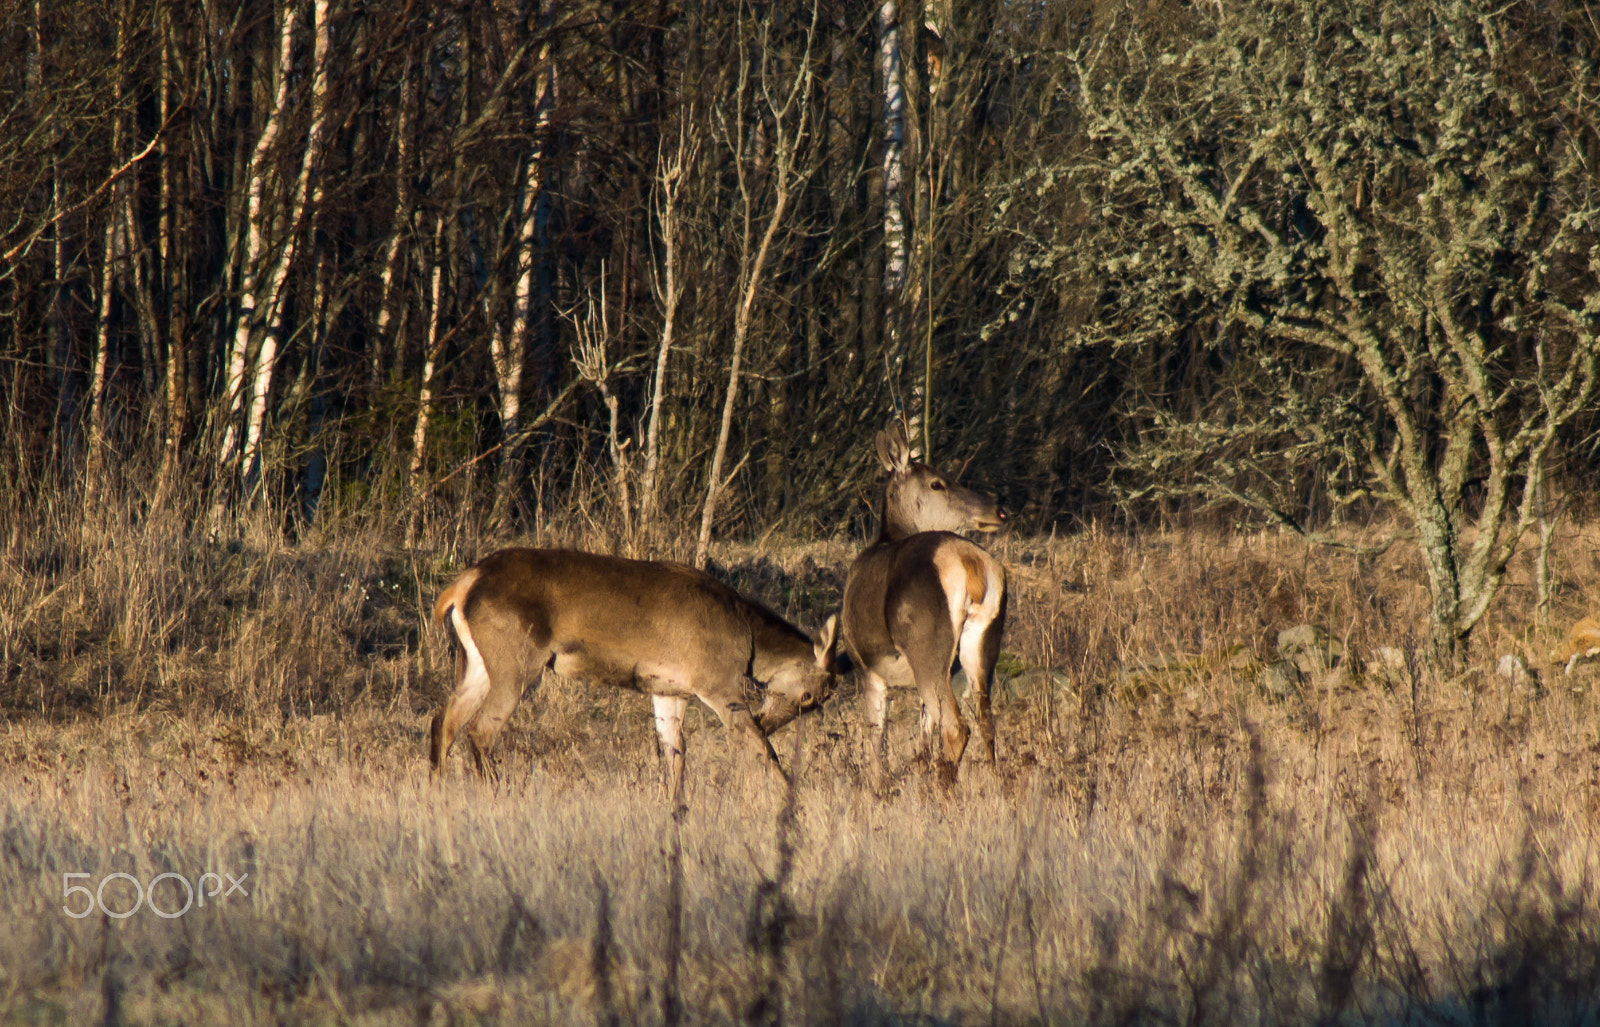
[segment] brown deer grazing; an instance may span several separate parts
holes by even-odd
[[[1006,516],[993,499],[961,487],[926,464],[912,461],[906,435],[896,427],[876,435],[877,454],[890,475],[885,491],[879,536],[851,565],[845,586],[841,624],[843,640],[861,675],[869,730],[869,762],[875,788],[883,788],[887,686],[916,687],[921,700],[922,747],[931,753],[935,729],[942,735],[943,752],[932,752],[942,784],[952,784],[969,736],[949,683],[953,665],[958,658],[972,690],[984,757],[992,764],[996,755],[989,693],[1006,613],[1005,573],[1002,565],[982,548],[952,532],[968,529],[992,532],[1001,528]]]
[[[656,725],[668,766],[668,789],[674,805],[681,799],[684,762],[682,723],[690,698],[699,697],[722,721],[730,735],[780,778],[784,776],[766,735],[824,700],[832,690],[835,619],[830,617],[816,639],[707,574],[681,564],[633,560],[569,550],[511,548],[491,554],[454,581],[435,602],[434,622],[447,622],[456,643],[456,689],[431,724],[431,771],[437,775],[459,729],[467,728],[479,776],[487,776],[486,757],[528,684],[537,682],[546,668],[592,684],[631,688],[652,696]],[[747,704],[747,694],[763,688],[765,697],[754,715]]]

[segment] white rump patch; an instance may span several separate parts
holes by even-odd
[[[974,678],[982,664],[982,640],[985,633],[997,618],[1004,593],[1004,572],[998,561],[986,555],[983,561],[985,577],[984,597],[980,602],[966,606],[964,623],[959,630],[958,653],[961,665],[966,672],[971,684],[987,686],[988,682],[976,682]]]
[[[949,547],[945,546],[936,551],[934,560],[947,605],[953,637],[960,638],[968,616],[967,587],[967,571],[959,557],[949,551]]]
[[[982,598],[977,602],[969,602],[969,571],[966,563],[954,550],[956,545],[952,543],[936,551],[934,560],[948,608],[953,634],[959,639],[975,627],[979,635],[996,618],[1004,591],[1004,574],[999,562],[974,545],[984,576]],[[963,541],[960,545],[972,545]]]

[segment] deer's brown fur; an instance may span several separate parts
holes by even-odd
[[[905,434],[893,428],[876,436],[877,452],[888,473],[878,538],[852,563],[846,583],[841,620],[841,636],[861,676],[869,730],[869,764],[876,786],[883,786],[888,687],[915,687],[921,700],[923,747],[931,753],[942,781],[952,783],[970,735],[949,685],[953,666],[959,660],[971,687],[983,756],[992,763],[996,754],[989,694],[1006,614],[1005,572],[1001,564],[984,549],[954,533],[958,530],[996,531],[1006,518],[994,499],[961,487],[930,466],[912,460]],[[934,749],[935,733],[943,744]]]
[[[651,695],[674,801],[681,796],[683,772],[682,718],[691,697],[701,699],[723,722],[734,739],[776,774],[783,774],[765,735],[823,701],[832,690],[833,618],[814,639],[770,610],[707,574],[682,564],[632,560],[571,550],[513,548],[491,554],[447,587],[435,604],[434,620],[448,624],[457,643],[455,692],[432,722],[430,760],[437,774],[459,730],[466,728],[480,775],[487,772],[485,760],[527,685],[536,683],[546,668],[590,684],[634,689]],[[751,693],[762,697],[758,711],[747,706]]]

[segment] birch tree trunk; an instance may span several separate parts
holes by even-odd
[[[895,290],[887,297],[886,312],[895,326],[891,341],[904,348],[895,352],[896,386],[905,388],[905,414],[911,448],[925,460],[929,459],[929,379],[931,375],[931,339],[918,333],[926,277],[932,262],[932,239],[921,229],[928,225],[932,196],[931,181],[922,174],[922,157],[930,151],[928,134],[932,122],[925,118],[931,107],[925,88],[923,57],[928,11],[923,0],[896,0],[896,50],[894,94],[898,99],[898,144],[886,148],[886,160],[893,151],[900,221],[898,235],[902,269],[895,279]],[[912,359],[920,341],[923,351],[921,362]]]
[[[55,387],[56,407],[50,439],[51,462],[59,469],[66,469],[73,453],[78,401],[77,380],[72,367],[71,333],[65,305],[64,288],[68,267],[65,215],[63,208],[63,183],[59,160],[60,132],[52,118],[47,133],[49,199],[46,210],[50,226],[51,281],[46,311],[47,331],[47,359]],[[44,0],[34,0],[32,21],[25,67],[25,85],[29,106],[38,109],[44,101],[43,44]]]
[[[910,0],[914,31],[907,37],[916,41],[906,62],[905,91],[913,99],[908,112],[914,131],[910,133],[909,158],[903,157],[904,164],[916,169],[925,166],[925,173],[912,172],[922,181],[912,190],[915,198],[911,232],[919,241],[914,247],[922,259],[909,261],[904,301],[906,330],[922,321],[923,366],[913,388],[913,406],[920,420],[923,462],[932,462],[931,433],[934,364],[933,355],[934,312],[933,268],[936,251],[933,223],[939,200],[935,163],[940,147],[948,149],[953,141],[939,130],[940,105],[937,96],[937,73],[928,58],[927,43],[941,38],[937,23],[937,4]],[[908,348],[917,341],[907,338]]]
[[[162,393],[161,460],[158,474],[157,505],[170,503],[177,482],[182,443],[187,423],[188,371],[187,290],[189,278],[184,269],[173,268],[179,259],[177,238],[188,232],[189,218],[185,218],[179,226],[176,147],[168,140],[162,140],[161,151],[158,253],[159,287],[167,302],[166,360]],[[171,8],[159,29],[162,33],[161,64],[158,101],[161,123],[165,125],[169,116],[177,59]]]
[[[879,63],[883,92],[883,150],[881,166],[883,198],[883,234],[884,256],[882,299],[883,346],[891,372],[890,389],[899,389],[904,361],[901,309],[908,264],[904,194],[905,177],[903,164],[904,116],[905,99],[901,52],[901,29],[897,0],[883,0],[877,11]],[[913,425],[908,437],[916,439],[919,431]]]
[[[271,384],[285,331],[282,300],[287,273],[293,261],[302,226],[314,237],[324,189],[318,173],[327,121],[328,57],[330,49],[329,0],[313,0],[314,40],[311,98],[312,115],[302,159],[285,221],[287,229],[278,258],[274,261],[265,297],[268,328],[259,347],[253,369],[251,396],[243,458],[243,481],[246,498],[259,485],[261,474],[261,448]]]
[[[542,28],[546,34],[537,59],[543,69],[535,100],[535,141],[527,159],[521,199],[522,207],[514,254],[517,271],[511,324],[503,333],[497,324],[491,336],[491,352],[497,379],[502,448],[491,524],[504,525],[515,497],[522,448],[521,400],[529,340],[534,319],[535,279],[543,258],[539,237],[539,222],[543,201],[546,154],[556,95],[557,71],[552,59],[551,29],[553,20],[553,0],[545,0],[541,13]]]
[[[103,264],[101,269],[95,349],[89,379],[89,427],[87,460],[85,470],[86,494],[92,502],[98,494],[101,476],[104,468],[106,437],[106,397],[108,366],[111,356],[114,297],[123,240],[123,232],[120,205],[120,188],[114,187],[112,202],[105,219]],[[114,151],[120,141],[120,118],[119,127],[114,132]]]
[[[435,218],[434,238],[430,256],[432,260],[429,317],[424,347],[424,359],[418,395],[418,411],[413,434],[413,452],[409,474],[412,494],[419,494],[423,483],[427,435],[431,414],[433,379],[439,354],[441,312],[443,305],[443,278],[445,234],[445,216],[439,213]]]
[[[113,343],[113,316],[116,289],[126,252],[126,207],[129,203],[131,183],[125,175],[113,183],[105,221],[95,349],[89,384],[89,432],[84,494],[92,504],[99,494],[108,444],[106,423],[107,377]],[[122,61],[126,32],[124,12],[118,11],[115,52],[119,69],[115,76],[110,166],[114,169],[120,165],[124,146],[122,102],[125,85]]]
[[[222,432],[216,463],[217,494],[212,511],[213,523],[222,513],[240,449],[241,429],[239,419],[243,406],[252,338],[257,328],[264,289],[270,288],[270,272],[263,276],[267,239],[266,191],[270,174],[269,160],[288,106],[288,90],[293,68],[293,38],[298,16],[294,0],[285,7],[279,30],[274,99],[267,113],[248,165],[245,208],[242,212],[243,256],[240,264],[239,301],[225,368],[217,428]]]
[[[73,356],[72,337],[65,309],[64,284],[68,266],[62,199],[63,184],[53,141],[51,148],[50,212],[55,221],[52,233],[51,247],[53,276],[48,317],[52,368],[56,382],[56,409],[52,434],[52,449],[56,465],[65,468],[75,448],[74,439],[78,400],[76,375],[72,372]]]
[[[391,367],[396,374],[403,366],[404,313],[407,309],[401,291],[403,244],[411,231],[414,203],[411,189],[413,121],[418,101],[418,90],[414,56],[408,56],[402,79],[396,136],[395,204],[391,220],[391,235],[387,242],[382,274],[380,302],[375,321],[375,337],[371,357],[373,386],[380,387],[384,378],[383,359],[385,347],[392,347]],[[399,319],[394,315],[397,302],[401,311]]]

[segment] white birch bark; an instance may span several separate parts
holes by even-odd
[[[163,285],[168,281],[166,270],[171,252],[174,225],[173,198],[174,193],[172,169],[174,152],[168,135],[163,132],[159,150],[160,158],[157,253],[163,274]],[[158,124],[165,125],[170,114],[173,66],[175,59],[171,28],[172,13],[169,8],[166,20],[158,28],[162,38],[160,50],[157,92]]]
[[[244,399],[250,347],[257,324],[263,281],[263,260],[267,244],[266,193],[270,171],[268,161],[288,104],[288,91],[293,65],[293,35],[297,20],[296,0],[290,0],[285,8],[279,34],[274,100],[268,111],[249,164],[245,209],[243,213],[243,255],[240,268],[240,300],[224,373],[221,420],[222,439],[218,451],[217,478],[226,482],[239,451],[240,427],[238,421]]]
[[[531,317],[535,255],[535,212],[543,181],[541,148],[536,146],[530,155],[524,181],[524,206],[515,243],[515,265],[518,270],[513,296],[511,324],[505,327],[495,319],[491,339],[491,356],[496,376],[498,407],[503,443],[510,444],[520,427],[520,404]],[[507,453],[502,459],[502,469],[510,458]]]
[[[49,361],[56,380],[57,393],[52,443],[52,457],[58,467],[64,467],[70,458],[76,423],[77,379],[70,366],[72,359],[71,337],[65,308],[63,284],[69,271],[64,220],[63,184],[59,163],[60,129],[52,118],[48,131],[52,273],[48,313]],[[37,104],[43,101],[43,0],[34,0],[32,28],[25,77],[31,104]]]
[[[187,377],[188,349],[186,304],[176,295],[174,288],[181,277],[173,273],[172,265],[177,253],[178,218],[175,161],[176,149],[164,137],[161,154],[158,254],[161,292],[167,297],[168,325],[163,387],[162,454],[158,477],[157,503],[164,504],[169,500],[177,480],[185,422],[187,418]],[[171,108],[174,72],[177,54],[173,36],[172,12],[168,9],[166,20],[161,27],[162,37],[159,101],[161,123],[166,124]]]
[[[123,222],[120,209],[120,182],[112,194],[111,208],[106,216],[103,263],[101,272],[95,350],[89,378],[89,430],[87,464],[85,469],[87,494],[92,498],[97,494],[105,458],[106,435],[105,412],[106,384],[111,344],[111,322],[118,269],[122,259],[123,237]],[[114,130],[114,138],[120,135],[120,126]]]
[[[909,262],[906,211],[904,155],[905,123],[905,77],[901,53],[901,28],[897,0],[884,0],[877,12],[880,75],[883,89],[883,144],[882,167],[884,255],[882,302],[883,345],[890,371],[890,388],[897,398],[904,378],[905,350],[902,335],[903,311]],[[921,382],[913,383],[909,402],[905,404],[908,436],[914,444],[922,437]]]
[[[24,76],[25,95],[30,106],[39,102],[42,85],[42,0],[33,0],[33,22],[28,35],[28,47],[25,59]]]
[[[539,206],[543,195],[546,170],[546,149],[549,142],[558,91],[558,70],[554,63],[549,33],[553,23],[553,0],[544,0],[541,18],[547,37],[540,50],[538,61],[545,69],[536,97],[535,141],[528,159],[524,188],[524,213],[519,233],[518,278],[515,290],[511,334],[516,360],[508,362],[508,376],[514,374],[516,389],[502,390],[502,423],[518,423],[520,406],[519,391],[523,374],[523,363],[533,321],[533,300],[537,259],[536,250]]]
[[[541,9],[542,28],[546,34],[537,58],[543,70],[535,98],[535,134],[533,146],[528,156],[522,192],[522,213],[517,235],[515,261],[518,272],[514,289],[511,324],[503,332],[497,320],[491,336],[491,353],[496,373],[502,446],[493,520],[498,523],[506,516],[520,462],[521,412],[520,408],[529,341],[535,313],[533,304],[536,272],[540,257],[538,241],[538,220],[546,172],[546,151],[554,112],[558,79],[552,51],[553,2],[546,0]]]
[[[883,287],[886,348],[898,363],[901,359],[898,305],[904,288],[907,266],[907,247],[904,205],[904,173],[902,155],[904,132],[903,118],[905,101],[901,59],[899,18],[895,0],[885,0],[878,9],[879,63],[884,92],[882,180],[883,184],[885,257]]]
[[[55,457],[59,464],[65,464],[73,447],[71,443],[77,403],[76,378],[70,368],[72,347],[63,297],[62,284],[68,271],[65,232],[61,217],[63,188],[57,156],[53,144],[51,159],[51,215],[54,220],[52,243],[53,280],[51,287],[49,323],[51,354],[57,379],[57,406],[52,444]]]
[[[401,364],[403,349],[401,344],[403,316],[392,332],[390,327],[395,321],[395,308],[401,296],[399,288],[403,242],[410,232],[413,203],[410,186],[412,121],[418,100],[417,79],[413,60],[408,58],[402,81],[397,133],[397,164],[395,172],[396,203],[391,220],[392,232],[387,244],[381,280],[381,298],[376,320],[376,329],[372,357],[372,379],[374,386],[382,383],[384,347],[392,344],[394,351],[392,366],[398,368]]]
[[[131,183],[124,175],[112,184],[106,217],[95,348],[89,379],[89,437],[85,474],[86,496],[92,501],[98,493],[106,455],[106,387],[112,337],[112,319],[117,281],[123,273],[122,266],[126,251],[126,224],[124,208],[128,205]],[[115,77],[113,100],[113,124],[111,146],[111,166],[116,167],[120,161],[123,145],[123,76],[119,72]],[[120,62],[125,27],[118,17],[116,51]]]
[[[429,317],[424,348],[424,361],[418,395],[418,412],[413,435],[413,452],[409,476],[413,493],[420,493],[426,452],[426,441],[431,415],[433,378],[439,354],[440,324],[443,296],[444,234],[445,214],[436,215],[432,257]]]
[[[268,397],[284,330],[281,299],[287,273],[295,255],[301,225],[309,225],[309,233],[315,234],[315,212],[320,209],[323,189],[318,173],[327,117],[328,58],[330,50],[329,0],[313,0],[314,33],[313,72],[311,87],[312,116],[300,167],[286,218],[287,234],[272,268],[264,296],[268,327],[253,365],[251,396],[244,449],[244,481],[249,488],[260,479],[261,449]]]

